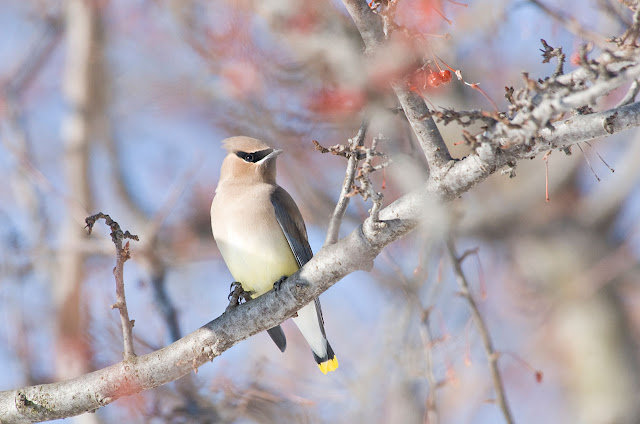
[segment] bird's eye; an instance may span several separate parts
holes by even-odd
[[[254,161],[254,157],[253,154],[250,154],[248,153],[244,155],[243,159],[247,162],[252,162]]]

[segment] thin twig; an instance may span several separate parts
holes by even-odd
[[[585,145],[586,144],[591,148],[593,149],[596,154],[599,158],[612,173],[616,172],[615,171],[604,159],[592,145],[587,141],[585,141]]]
[[[103,218],[112,231],[110,235],[116,248],[116,265],[113,271],[116,282],[116,296],[117,302],[110,307],[119,309],[122,327],[124,346],[124,361],[129,360],[136,356],[134,352],[132,330],[135,321],[129,319],[125,296],[123,272],[124,263],[130,258],[129,243],[128,241],[123,248],[122,242],[125,239],[139,240],[138,236],[132,234],[128,231],[123,233],[118,223],[108,215],[100,212],[85,219],[88,234],[91,234],[93,226],[97,220]]]
[[[580,143],[576,143],[577,147],[579,148],[583,155],[590,169],[599,183],[601,180],[593,168],[586,154],[580,145]]]
[[[350,199],[349,194],[353,185],[358,162],[358,155],[355,148],[364,146],[365,138],[369,123],[369,117],[365,114],[361,125],[356,137],[350,140],[350,144],[352,151],[349,157],[344,180],[339,199],[335,207],[330,220],[325,242],[325,246],[333,244],[338,240],[340,226]]]
[[[437,396],[436,395],[439,385],[436,380],[434,372],[433,355],[432,347],[434,343],[431,330],[430,331],[429,321],[431,309],[423,310],[422,324],[420,327],[420,333],[425,349],[424,349],[426,365],[426,378],[429,388],[428,394],[425,400],[426,408],[424,415],[423,422],[430,424],[438,424]]]
[[[627,40],[631,39],[631,43],[630,43],[633,47],[637,47],[637,39],[640,34],[640,9],[636,4],[636,9],[634,13],[631,25],[620,38],[614,38],[610,41],[617,42],[618,46],[621,46],[628,41]]]
[[[543,160],[545,161],[545,198],[546,202],[550,202],[549,189],[549,173],[548,175],[549,167],[549,157],[552,152],[552,150],[550,150],[543,156]]]
[[[556,57],[558,62],[556,69],[552,75],[554,78],[559,76],[564,73],[563,68],[566,57],[562,50],[562,47],[555,48],[550,46],[544,39],[540,39],[541,42],[544,48],[545,49],[541,49],[544,58],[543,63],[549,63],[552,57]]]
[[[382,207],[383,194],[375,190],[369,175],[374,171],[382,169],[388,165],[390,161],[376,165],[371,164],[376,154],[377,144],[381,141],[386,139],[380,134],[378,137],[374,137],[370,148],[364,149],[366,153],[366,157],[361,169],[356,178],[360,183],[360,188],[356,190],[362,195],[364,200],[370,197],[373,203],[370,213],[370,218],[364,222],[372,231],[384,227],[386,224],[379,219],[379,213]]]
[[[462,269],[460,260],[456,252],[454,243],[452,238],[447,239],[447,247],[453,264],[456,277],[461,289],[461,294],[467,301],[470,307],[472,317],[480,333],[487,357],[494,387],[496,392],[497,402],[502,412],[506,422],[510,424],[514,423],[512,415],[506,400],[503,380],[497,362],[499,355],[495,352],[487,326],[482,317],[478,307],[470,291],[468,282]]]

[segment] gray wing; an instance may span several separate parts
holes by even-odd
[[[308,240],[306,230],[303,219],[298,208],[292,198],[285,190],[278,186],[271,195],[271,201],[275,212],[276,218],[300,267],[307,263],[313,256]]]
[[[313,256],[308,240],[305,224],[297,206],[292,198],[285,190],[278,186],[271,196],[271,201],[274,207],[276,218],[300,267],[307,263]],[[323,319],[320,302],[316,297],[315,303],[318,319],[323,336],[326,338]]]

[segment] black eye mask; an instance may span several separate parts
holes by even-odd
[[[255,163],[261,160],[267,156],[275,150],[273,149],[267,149],[263,150],[249,153],[240,151],[236,151],[235,154],[240,158],[247,162]]]

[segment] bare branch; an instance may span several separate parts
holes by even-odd
[[[539,153],[537,138],[544,139],[548,137],[556,140],[556,128],[552,123],[553,119],[570,110],[584,108],[612,90],[640,77],[640,65],[636,64],[630,65],[616,72],[609,69],[604,61],[596,63],[598,70],[593,71],[600,77],[587,88],[564,87],[559,81],[570,74],[543,82],[548,86],[540,95],[521,101],[518,114],[514,119],[508,122],[501,121],[487,131],[476,137],[477,143],[498,143],[501,151],[509,154],[510,150],[524,149],[535,152],[531,157]],[[611,122],[620,125],[628,123],[633,126],[636,119],[627,113],[631,110],[622,108],[620,112],[624,110],[626,119],[621,121],[614,116],[617,109],[609,111]],[[560,144],[568,145],[578,141],[582,141],[590,135],[594,138],[603,135],[601,131],[596,130],[589,134],[583,131],[579,138],[568,143],[558,140]],[[612,128],[608,121],[602,123],[607,130]],[[534,87],[536,83],[529,80],[530,86],[537,90],[541,89]],[[577,135],[581,130],[573,128],[572,132]],[[551,89],[556,83],[561,84],[558,89]],[[563,122],[571,123],[574,117]],[[589,121],[592,125],[597,119]],[[557,146],[551,145],[552,150]]]
[[[470,291],[469,285],[461,266],[461,260],[457,255],[453,241],[450,237],[447,241],[447,246],[454,268],[457,280],[461,289],[461,294],[467,301],[469,305],[472,317],[480,334],[487,357],[492,378],[496,394],[498,406],[499,406],[507,423],[512,424],[514,421],[506,399],[503,380],[497,364],[498,356],[494,349],[488,328],[481,315],[478,307]]]
[[[620,38],[615,37],[610,41],[616,42],[620,46],[624,45],[628,40],[631,46],[637,46],[637,39],[640,35],[640,8],[636,3],[631,25]]]
[[[358,133],[355,138],[349,140],[349,146],[339,145],[333,146],[328,149],[320,145],[317,141],[313,141],[316,149],[323,153],[331,153],[349,158],[347,169],[340,197],[338,201],[331,219],[325,245],[333,244],[337,241],[340,225],[350,198],[359,194],[365,201],[371,199],[373,203],[370,213],[370,218],[364,222],[372,231],[387,224],[379,221],[379,213],[381,209],[383,196],[381,192],[376,191],[370,177],[373,172],[383,169],[391,163],[386,154],[377,150],[378,143],[386,138],[381,134],[373,139],[370,147],[366,148],[364,144],[366,132],[369,122],[366,116]],[[383,158],[385,162],[374,165],[372,160],[378,157]],[[360,160],[364,160],[361,167],[357,167]]]
[[[560,124],[556,124],[553,129],[546,128],[540,131],[539,136],[540,142],[546,145],[560,149],[578,142],[583,142],[617,133],[640,125],[640,101],[629,105],[605,111],[588,115],[576,115],[565,120]]]
[[[446,170],[451,158],[447,147],[439,131],[423,98],[417,93],[413,91],[402,81],[395,81],[391,84],[410,123],[421,145],[430,168],[431,175],[436,177]],[[364,0],[342,0],[361,35],[365,44],[367,53],[374,54],[386,42],[385,31],[386,26],[380,14],[373,12]]]
[[[214,358],[247,337],[274,326],[293,316],[301,306],[308,303],[344,276],[357,269],[371,269],[374,258],[383,247],[414,227],[414,223],[400,220],[375,233],[379,245],[373,247],[368,241],[373,235],[366,235],[364,229],[359,229],[336,243],[321,249],[306,266],[283,283],[278,292],[271,292],[232,309],[210,323],[165,348],[147,355],[137,357],[66,382],[34,386],[22,389],[0,392],[0,414],[3,418],[3,424],[18,422],[47,420],[71,416],[96,409],[112,402],[119,398],[175,380]],[[381,218],[388,219],[382,212]],[[345,254],[345,250],[353,253]]]
[[[586,115],[576,115],[557,124],[552,128],[545,128],[539,131],[537,136],[528,135],[535,141],[530,145],[517,145],[501,148],[490,142],[491,138],[478,137],[480,140],[474,154],[467,157],[455,163],[440,181],[435,181],[430,179],[427,183],[425,190],[429,193],[437,193],[442,200],[451,200],[473,187],[504,166],[513,166],[518,161],[525,158],[529,159],[552,150],[563,150],[578,142],[586,141],[620,132],[640,125],[640,102],[631,105],[603,112]]]
[[[365,201],[371,197],[373,205],[369,212],[370,214],[369,218],[365,221],[364,225],[368,226],[370,231],[374,233],[376,229],[383,228],[386,224],[379,219],[379,214],[382,206],[383,194],[375,189],[373,183],[370,178],[370,174],[375,171],[382,169],[389,165],[392,161],[388,160],[383,163],[373,166],[372,161],[377,155],[377,144],[381,141],[386,139],[380,134],[372,140],[371,147],[364,149],[366,155],[365,160],[355,178],[360,182],[360,187],[355,187],[354,191],[360,194]]]
[[[411,90],[402,83],[394,82],[392,86],[412,127],[423,150],[429,166],[430,172],[435,176],[439,175],[447,166],[452,159],[448,149],[439,131],[423,98],[417,93]]]
[[[566,57],[562,50],[562,47],[553,48],[543,39],[540,40],[545,50],[541,50],[543,53],[543,63],[549,63],[552,57],[556,57],[558,62],[556,69],[552,75],[552,77],[558,77],[564,73],[563,68]]]
[[[97,220],[102,218],[111,229],[111,236],[116,248],[116,265],[113,271],[116,282],[116,296],[117,302],[111,306],[112,309],[117,308],[120,313],[124,345],[124,360],[128,361],[136,356],[134,352],[132,330],[135,321],[129,319],[129,316],[125,297],[123,271],[124,263],[130,258],[129,243],[127,242],[123,248],[122,244],[124,239],[139,240],[138,236],[131,234],[128,230],[123,233],[118,223],[112,220],[110,216],[100,212],[85,219],[88,234],[91,234],[93,226]]]
[[[340,226],[350,200],[349,194],[353,184],[358,162],[358,154],[356,148],[364,145],[365,138],[369,122],[369,117],[365,115],[360,128],[355,138],[348,141],[353,150],[350,152],[344,180],[339,198],[329,222],[329,224],[325,241],[325,246],[335,243],[338,239]]]

